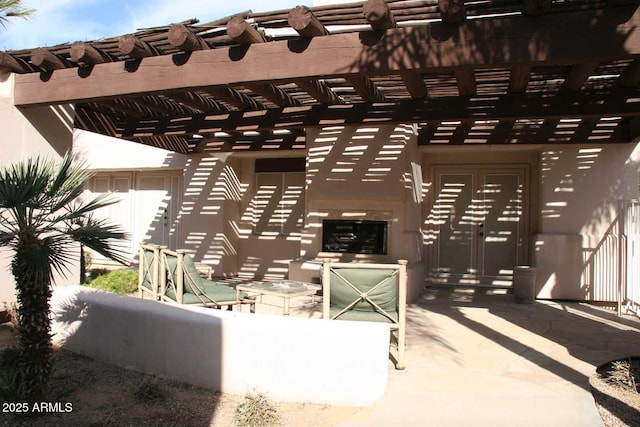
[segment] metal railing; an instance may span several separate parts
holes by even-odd
[[[618,277],[618,296],[617,305],[618,315],[627,314],[634,314],[640,316],[640,200],[623,200],[619,202],[619,233],[618,258],[619,262]]]

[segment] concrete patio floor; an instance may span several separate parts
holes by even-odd
[[[388,386],[384,397],[340,426],[577,426],[603,426],[589,389],[588,380],[598,366],[613,359],[640,354],[640,321],[634,317],[617,317],[613,311],[588,304],[539,300],[532,304],[515,304],[512,295],[500,290],[478,288],[470,289],[442,287],[426,289],[419,300],[409,305],[406,356],[407,370],[397,371],[390,362]],[[292,299],[292,316],[321,317],[321,304],[312,304],[310,298]],[[258,312],[281,313],[281,301],[272,298],[263,300],[257,307]]]

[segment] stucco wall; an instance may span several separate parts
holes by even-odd
[[[640,147],[635,144],[615,144],[603,145],[592,144],[588,145],[549,145],[541,148],[540,189],[539,197],[540,211],[540,225],[536,243],[536,258],[538,297],[586,300],[603,300],[614,301],[617,276],[616,220],[618,213],[618,200],[638,198]]]
[[[0,152],[0,167],[6,166],[16,161],[35,155],[41,155],[55,160],[59,159],[71,148],[73,115],[72,107],[68,106],[37,107],[19,111],[13,104],[13,75],[0,72],[0,128],[2,132]],[[0,304],[4,301],[11,301],[15,299],[15,284],[9,270],[11,252],[0,250]],[[70,270],[65,277],[55,276],[55,284],[62,285],[73,283],[77,283],[79,276],[79,265],[70,265]]]
[[[320,258],[328,258],[340,261],[394,263],[399,259],[409,260],[409,299],[414,299],[423,287],[423,265],[420,226],[422,196],[421,191],[422,179],[417,151],[417,136],[413,125],[381,125],[383,126],[359,127],[354,126],[307,129],[307,149],[308,153],[305,226],[300,251],[300,259],[294,268],[299,270],[311,267],[314,271],[300,271],[301,276],[316,275],[315,264],[310,264],[305,261]],[[322,251],[322,223],[323,219],[349,219],[380,220],[388,222],[387,255],[355,254],[341,254]]]
[[[237,271],[237,244],[238,236],[231,225],[237,217],[237,207],[242,191],[232,160],[229,155],[192,154],[188,156],[135,143],[77,130],[74,136],[74,149],[87,163],[90,168],[106,172],[167,170],[178,171],[182,179],[177,194],[171,196],[179,198],[178,213],[174,219],[178,237],[174,249],[186,249],[195,257],[196,261],[205,263],[213,267],[213,275],[220,277],[233,276]],[[135,208],[159,213],[163,208],[156,206],[138,206]],[[160,226],[152,221],[148,225],[149,231]]]
[[[274,400],[357,406],[369,406],[383,395],[386,387],[389,363],[389,325],[376,322],[335,321],[266,315],[191,307],[121,296],[79,286],[56,290],[52,299],[53,329],[55,341],[71,350],[99,360],[228,393],[239,394],[255,391],[265,392]]]
[[[540,145],[463,147],[426,147],[422,148],[425,177],[425,198],[429,199],[432,185],[430,181],[432,168],[437,165],[529,164],[531,176],[528,211],[529,252],[524,262],[535,266],[537,271],[537,297],[579,300],[615,301],[616,295],[617,267],[616,224],[618,200],[638,198],[640,147],[635,144],[607,144]],[[427,241],[427,260],[431,252]],[[430,203],[426,203],[424,208],[429,209]]]

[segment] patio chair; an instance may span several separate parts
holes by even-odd
[[[192,257],[181,250],[173,251],[163,248],[160,252],[161,271],[160,278],[160,299],[164,301],[218,308],[226,307],[230,310],[234,305],[245,304],[250,304],[250,311],[255,313],[255,301],[243,294],[238,299],[238,293],[231,287],[201,277],[196,267]]]
[[[139,250],[139,271],[138,294],[139,298],[144,298],[146,294],[150,294],[154,300],[159,300],[160,282],[159,278],[160,266],[160,250],[163,248],[159,245],[150,245],[142,243],[141,242]]]
[[[405,369],[404,356],[406,321],[407,269],[407,260],[399,260],[397,264],[338,263],[328,262],[324,263],[322,267],[323,305],[323,319],[342,320],[370,321],[390,323],[391,332],[391,347],[395,347],[396,351],[395,355],[391,351],[391,356],[394,360],[396,369]]]

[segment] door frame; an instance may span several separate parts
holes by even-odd
[[[425,268],[427,282],[433,284],[451,284],[438,276],[437,268],[438,264],[438,227],[430,219],[437,198],[438,186],[438,176],[445,173],[470,173],[479,179],[486,174],[499,174],[503,172],[517,172],[522,174],[523,181],[522,186],[523,190],[522,211],[519,233],[517,264],[522,265],[528,265],[531,258],[531,237],[530,232],[532,228],[530,210],[530,202],[531,194],[534,189],[532,185],[530,164],[524,163],[477,163],[473,164],[467,163],[456,164],[452,163],[429,164],[429,177],[432,187],[432,191],[428,192],[427,203],[423,222],[426,226],[425,252],[427,256],[425,258],[427,264]],[[480,271],[478,282],[472,277],[465,283],[456,282],[455,284],[470,286],[508,287],[512,285],[510,280],[499,281],[495,284],[482,283],[482,276]],[[482,244],[477,241],[479,236],[474,236],[474,243],[477,268],[481,269],[481,261],[480,256],[484,256],[483,251],[476,248]],[[472,192],[476,193],[481,186],[481,182],[474,182]]]

